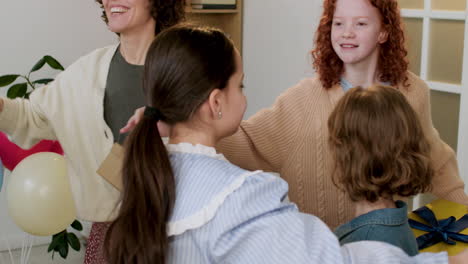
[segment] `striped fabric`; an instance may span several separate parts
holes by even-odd
[[[335,263],[448,263],[446,253],[419,255],[415,257],[409,257],[400,249],[385,243],[368,241],[352,243],[340,247],[338,240],[326,225],[315,216],[299,213],[295,204],[283,202],[287,194],[288,188],[287,183],[278,177],[262,172],[249,172],[232,165],[212,148],[199,145],[195,146],[185,143],[167,146],[176,177],[176,199],[174,212],[169,225],[169,233],[171,240],[169,263],[316,263],[324,264]]]

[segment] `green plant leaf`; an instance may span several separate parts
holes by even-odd
[[[67,238],[69,245],[70,243],[71,248],[77,251],[81,251],[80,250],[81,245],[79,240],[75,234],[73,233],[68,233]]]
[[[52,236],[52,242],[51,242],[47,251],[48,252],[52,251],[52,259],[54,259],[54,252],[58,252],[62,258],[66,258],[68,254],[68,247],[67,234],[67,230],[63,230],[63,231]]]
[[[52,241],[56,239],[60,234],[61,233],[56,233],[58,234],[54,234],[52,237]]]
[[[13,99],[19,97],[24,97],[27,91],[27,83],[20,83],[12,86],[8,89],[7,96],[8,98]]]
[[[65,242],[65,236],[64,232],[67,230],[65,230],[61,232],[53,235],[51,243],[49,245],[47,252],[54,251],[58,251],[58,248],[60,244],[64,244]]]
[[[82,231],[83,229],[83,227],[81,223],[77,220],[75,220],[71,225],[71,227],[78,231]]]
[[[24,97],[25,99],[29,99],[31,92],[27,92]]]
[[[54,58],[52,56],[46,55],[44,58],[47,64],[54,69],[61,70],[63,71],[64,69],[64,67]]]
[[[58,244],[56,248],[55,247],[55,251],[59,252],[60,256],[65,259],[67,257],[68,253],[68,249],[69,245],[68,244],[67,231],[65,230],[60,233],[59,238]]]
[[[34,84],[47,84],[55,79],[49,78],[44,78],[46,79],[41,79],[31,82]]]
[[[63,234],[65,232],[63,231],[67,231],[65,230],[64,230],[60,232],[55,234],[51,237],[53,237],[53,239]]]
[[[33,67],[30,72],[31,73],[36,71],[42,68],[46,62],[45,56],[39,60]]]
[[[0,87],[3,87],[8,85],[14,82],[20,75],[2,75],[4,76],[0,76]]]
[[[59,247],[59,252],[60,256],[64,259],[66,259],[66,258],[68,254],[68,245],[67,243],[63,245],[61,244]]]
[[[55,248],[58,244],[58,239],[55,238],[57,237],[52,237],[52,240],[48,247],[47,252],[49,252],[55,249]]]

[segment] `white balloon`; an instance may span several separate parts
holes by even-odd
[[[27,157],[19,163],[11,173],[8,185],[6,189],[9,214],[17,225],[26,232],[39,236],[47,236],[55,234],[66,229],[76,219],[76,210],[70,186],[65,159],[59,154],[48,152],[40,152]]]

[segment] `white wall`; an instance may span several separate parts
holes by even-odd
[[[98,5],[92,0],[43,0],[39,1],[27,0],[16,0],[12,1],[3,1],[0,10],[0,75],[15,73],[26,74],[32,67],[36,61],[44,55],[51,55],[57,59],[66,67],[81,56],[97,48],[116,42],[117,39],[115,35],[107,31],[105,24],[100,19],[101,11]],[[13,247],[21,247],[23,233],[14,225],[8,215],[5,198],[5,188],[8,182],[4,182],[3,190],[0,194],[0,250],[6,249],[6,244],[3,238],[7,238]],[[41,77],[54,77],[57,71],[47,70],[34,76]],[[6,88],[0,88],[0,95],[6,95]],[[45,241],[50,241],[50,237],[38,239],[38,242]],[[4,179],[9,179],[7,174]]]
[[[318,24],[320,15],[322,11],[322,0],[244,0],[243,53],[246,93],[248,100],[248,106],[245,118],[249,117],[260,109],[271,105],[279,94],[305,77],[312,76],[313,72],[309,52],[312,48],[314,33]]]

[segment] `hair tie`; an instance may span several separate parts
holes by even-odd
[[[144,116],[148,117],[157,121],[161,120],[162,116],[161,112],[156,108],[149,106],[147,106],[145,107]]]

